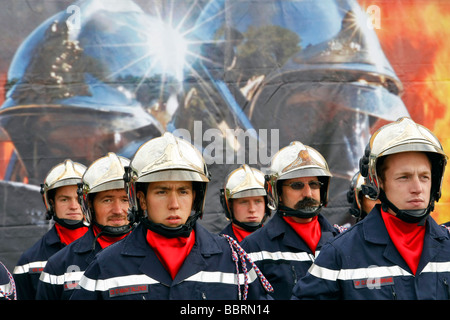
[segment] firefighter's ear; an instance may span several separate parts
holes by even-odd
[[[137,193],[137,197],[141,208],[143,210],[147,210],[147,206],[146,202],[145,195],[142,191],[138,191]]]

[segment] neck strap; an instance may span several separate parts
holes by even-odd
[[[278,212],[283,216],[291,216],[299,218],[306,219],[312,218],[318,215],[320,212],[323,206],[322,202],[319,206],[315,207],[311,207],[311,209],[293,209],[280,204],[278,207]]]
[[[177,227],[168,227],[162,224],[155,223],[147,218],[142,219],[141,224],[142,222],[143,226],[152,231],[168,238],[183,237],[189,237],[197,220],[201,213],[197,212],[191,216],[187,219],[186,223]]]
[[[53,218],[53,220],[62,226],[68,229],[73,230],[86,226],[84,222],[84,220],[77,220],[61,219],[54,215]]]
[[[232,221],[235,224],[245,230],[249,232],[253,232],[262,227],[262,222],[258,223],[259,222],[241,222],[233,218]]]
[[[390,208],[396,215],[396,217],[405,222],[410,223],[416,223],[419,225],[424,225],[426,220],[428,216],[432,210],[432,201],[430,198],[430,202],[427,207],[428,208],[423,209],[413,210],[401,210],[396,207],[393,203],[388,200],[386,195],[383,189],[380,189],[379,199],[380,199],[382,208],[386,213]]]

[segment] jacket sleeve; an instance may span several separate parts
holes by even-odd
[[[50,263],[47,263],[46,267],[45,267],[40,276],[37,286],[36,296],[36,300],[61,300],[61,296],[63,289],[63,284],[58,283],[60,277],[57,276]]]
[[[39,280],[40,272],[30,272],[30,262],[21,259],[18,263],[18,265],[14,268],[13,275],[16,287],[18,300],[35,300],[37,284]]]
[[[327,244],[322,248],[320,253],[315,261],[311,266],[306,275],[299,280],[293,289],[292,300],[337,300],[341,299],[340,286],[338,279],[339,273],[341,269],[341,260],[337,249],[332,244]]]
[[[72,274],[79,273],[78,267],[72,265],[66,269],[66,253],[64,249],[50,257],[40,275],[39,280],[37,285],[36,300],[66,300],[70,295],[72,290],[78,283],[78,281],[73,281],[73,277]]]

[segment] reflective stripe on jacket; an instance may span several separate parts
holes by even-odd
[[[72,300],[88,300],[131,299],[147,300],[154,299],[174,300],[190,299],[194,300],[211,299],[231,300],[239,298],[236,273],[236,265],[232,258],[232,252],[228,242],[225,238],[212,234],[198,223],[195,227],[195,244],[173,281],[155,253],[146,240],[146,230],[142,225],[138,225],[134,231],[123,240],[101,251],[86,270],[79,283],[80,289],[74,291],[71,297]],[[248,280],[248,299],[269,299],[253,268],[249,267]],[[244,276],[242,271],[239,276],[241,290],[244,286]]]
[[[24,252],[18,261],[13,271],[13,276],[16,284],[18,300],[34,300],[35,298],[39,277],[46,264],[48,259],[57,252],[66,246],[61,243],[55,227],[54,225],[48,232],[31,247]]]
[[[79,280],[89,264],[94,258],[97,253],[101,251],[101,246],[97,243],[94,250],[92,250],[95,237],[94,233],[91,227],[84,235],[70,244],[49,258],[45,267],[40,276],[36,296],[36,300],[68,300],[72,294],[73,290],[77,288]]]
[[[298,279],[305,275],[312,264],[322,245],[339,233],[337,229],[330,225],[328,221],[320,214],[318,217],[322,232],[321,238],[317,246],[317,250],[314,254],[307,245],[288,223],[284,221],[280,214],[276,213],[273,217],[265,226],[249,235],[242,241],[241,245],[249,254],[252,259],[274,288],[272,295],[274,299],[290,299],[292,294],[292,290]]]

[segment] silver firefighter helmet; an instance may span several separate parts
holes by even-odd
[[[80,163],[72,161],[71,159],[66,159],[65,161],[55,166],[48,172],[43,184],[41,184],[41,192],[43,200],[47,213],[46,215],[47,219],[55,218],[56,217],[53,205],[51,200],[52,196],[50,194],[54,190],[60,187],[72,185],[76,186],[82,181],[82,177],[87,167]]]
[[[124,177],[126,187],[130,203],[130,215],[136,219],[140,219],[152,229],[169,237],[189,234],[193,227],[197,219],[202,217],[204,208],[207,186],[210,179],[210,174],[202,155],[192,144],[185,140],[177,137],[169,132],[165,132],[162,136],[154,138],[141,145],[131,160],[130,164],[126,169],[126,173]],[[149,183],[158,181],[192,181],[195,192],[195,197],[192,209],[194,212],[185,224],[177,228],[170,228],[151,222],[147,219],[143,219],[143,213],[137,200],[137,192],[139,188]]]
[[[448,157],[445,153],[439,140],[428,128],[416,123],[411,118],[403,117],[380,128],[373,134],[360,161],[360,172],[366,179],[366,186],[362,188],[364,193],[373,199],[380,199],[382,203],[390,208],[396,213],[399,218],[409,222],[422,222],[431,212],[434,208],[434,203],[440,199],[444,172]],[[430,202],[425,210],[400,210],[391,203],[380,186],[380,181],[381,177],[378,171],[378,164],[387,156],[404,152],[421,152],[426,153],[431,162],[432,172],[432,182],[430,198]]]
[[[229,173],[224,182],[224,187],[220,191],[220,200],[225,212],[226,217],[236,224],[249,231],[253,231],[261,227],[265,220],[270,216],[271,212],[267,204],[267,193],[265,189],[265,176],[263,172],[246,164],[245,164]],[[265,203],[265,213],[261,222],[254,223],[238,221],[233,214],[232,203],[233,199],[249,197],[254,197],[256,196],[260,196],[264,197]]]
[[[280,189],[280,181],[290,179],[301,177],[306,177],[317,176],[322,185],[320,188],[320,204],[317,211],[328,204],[328,191],[332,175],[325,159],[318,151],[311,147],[305,145],[298,141],[293,141],[287,146],[279,150],[272,159],[270,171],[266,178],[266,187],[269,199],[269,207],[273,210],[280,210],[279,203]],[[304,216],[310,215],[306,213]]]

